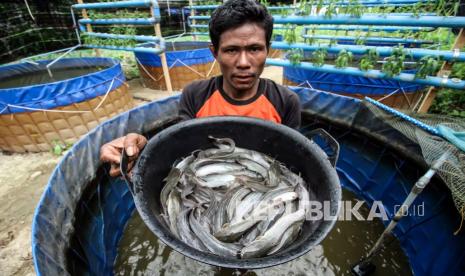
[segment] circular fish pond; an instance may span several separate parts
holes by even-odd
[[[166,49],[165,53],[173,90],[182,90],[186,85],[195,80],[207,79],[220,74],[219,67],[214,58],[208,46],[210,42],[203,42],[198,41],[194,42],[166,42]],[[167,90],[162,67],[161,59],[158,55],[147,53],[135,52],[136,61],[137,61],[140,73],[146,87],[158,90]],[[152,47],[151,44],[144,44],[145,47]]]
[[[411,109],[420,100],[424,86],[416,84],[394,80],[384,79],[379,79],[335,73],[327,73],[316,70],[311,70],[294,67],[284,67],[283,72],[283,84],[291,86],[302,86],[356,98],[360,98],[369,97],[380,101],[384,104],[395,108],[404,109]],[[353,64],[349,66],[358,68],[358,57],[354,55],[354,60]],[[310,60],[312,52],[304,52],[306,59]],[[403,73],[411,73],[415,74],[416,70],[406,69]],[[329,63],[334,62],[335,55],[327,55],[334,57]],[[380,69],[380,66],[374,69]]]
[[[231,275],[234,271],[202,264],[172,250],[154,237],[135,211],[133,198],[125,182],[119,178],[109,178],[107,167],[101,165],[98,156],[101,145],[128,132],[144,133],[149,136],[178,121],[173,117],[177,114],[179,96],[174,96],[142,106],[102,124],[77,143],[65,156],[52,175],[34,215],[32,229],[32,247],[35,269],[39,275]],[[392,219],[396,206],[400,206],[416,181],[428,169],[415,157],[416,147],[412,143],[393,136],[378,139],[369,135],[377,131],[382,124],[358,100],[310,89],[300,88],[295,90],[305,108],[302,113],[302,127],[300,131],[304,134],[316,128],[324,128],[340,143],[340,153],[336,168],[343,187],[353,193],[344,192],[341,214],[346,214],[336,224],[323,242],[308,253],[290,262],[274,267],[248,272],[257,275],[313,275],[317,274],[342,275],[349,274],[351,266],[367,253],[387,224],[388,220],[369,220],[368,212],[375,206],[382,206],[388,219]],[[439,178],[435,178],[418,197],[415,202],[418,209],[402,219],[392,234],[396,237],[387,241],[386,246],[373,261],[377,268],[377,275],[460,275],[465,269],[465,233],[453,234],[460,224],[460,216],[455,208],[450,192]],[[358,199],[366,201],[358,210],[363,220],[358,222],[349,208],[357,205]],[[386,125],[379,135],[395,135],[393,129]],[[315,142],[326,151],[325,143]]]
[[[132,98],[124,82],[125,78],[121,66],[117,60],[108,58],[71,58],[58,60],[47,70],[46,66],[51,61],[40,61],[36,64],[24,63],[9,65],[0,67],[0,150],[19,152],[34,152],[51,150],[58,145],[64,147],[72,143],[102,122],[133,107]]]

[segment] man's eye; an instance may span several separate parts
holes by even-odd
[[[235,53],[236,51],[236,49],[226,49],[226,52],[229,53]]]
[[[251,48],[250,51],[253,52],[257,52],[261,50],[261,48],[257,47],[253,47],[255,48]]]

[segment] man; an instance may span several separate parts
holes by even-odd
[[[252,0],[230,0],[213,11],[209,25],[209,31],[212,44],[210,48],[221,69],[222,75],[208,80],[196,81],[185,87],[181,96],[179,115],[184,119],[189,119],[213,116],[243,116],[259,118],[283,124],[293,128],[298,128],[300,124],[300,103],[297,95],[286,88],[270,80],[260,79],[270,47],[273,25],[273,19],[264,6]],[[123,147],[129,156],[134,160],[145,145],[147,141],[144,136],[132,133],[104,145],[101,149],[100,160],[112,163],[110,175],[115,176],[119,175],[118,165]]]

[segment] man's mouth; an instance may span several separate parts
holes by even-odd
[[[240,75],[233,75],[233,79],[234,78],[241,82],[246,82],[251,80],[255,78],[254,74],[242,74]]]

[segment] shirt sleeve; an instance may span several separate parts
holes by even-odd
[[[285,106],[286,106],[285,111],[284,118],[283,116],[282,124],[292,128],[297,129],[300,127],[301,121],[301,108],[300,101],[298,95],[293,92],[291,92],[288,97]]]
[[[187,86],[183,89],[180,100],[180,104],[178,114],[182,119],[183,120],[193,119],[196,117],[195,106],[193,91],[190,87],[191,86]]]

